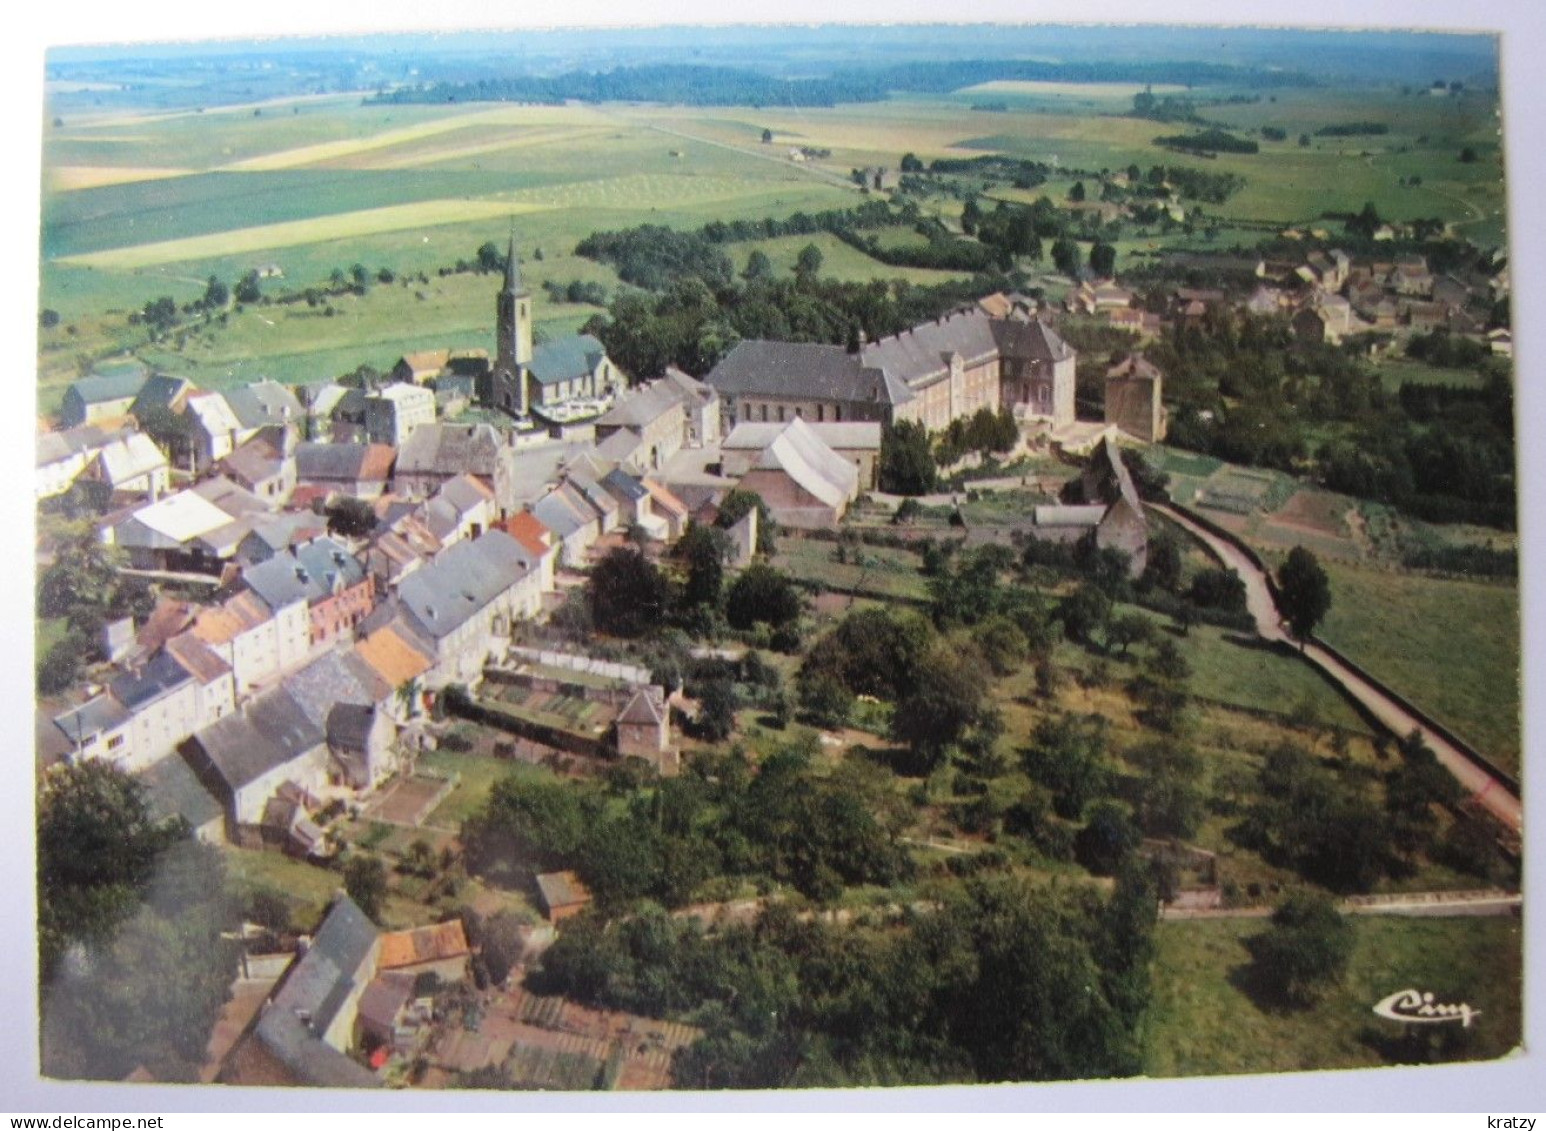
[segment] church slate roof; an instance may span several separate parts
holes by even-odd
[[[547,342],[535,347],[527,369],[540,385],[551,385],[585,376],[593,372],[605,356],[605,346],[591,334],[580,334]]]
[[[722,395],[764,395],[783,398],[900,404],[913,398],[903,383],[840,346],[747,339],[737,344],[703,380]]]

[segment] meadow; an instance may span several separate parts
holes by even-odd
[[[1520,656],[1519,591],[1513,584],[1430,577],[1325,560],[1323,564],[1331,580],[1332,605],[1319,634],[1451,728],[1512,774],[1520,769]]]
[[[1261,1002],[1250,993],[1250,956],[1245,940],[1266,929],[1263,920],[1162,921],[1157,930],[1158,953],[1153,972],[1154,996],[1146,1024],[1145,1073],[1161,1077],[1374,1067],[1393,1063],[1400,1026],[1374,1016],[1372,1006],[1388,994],[1412,986],[1424,987],[1446,1002],[1464,1001],[1484,1013],[1462,1036],[1467,1058],[1490,1059],[1508,1055],[1522,1038],[1522,925],[1516,918],[1408,919],[1363,917],[1351,919],[1357,939],[1345,979],[1314,1006],[1296,1011]]]

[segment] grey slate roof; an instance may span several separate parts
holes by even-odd
[[[649,492],[638,479],[629,476],[620,470],[615,469],[601,479],[601,486],[620,498],[635,502],[648,496]]]
[[[570,536],[585,526],[596,521],[596,516],[576,488],[566,483],[543,496],[531,509],[532,514],[552,531],[561,540]]]
[[[325,731],[332,711],[336,705],[345,704],[368,707],[390,696],[392,691],[352,648],[330,651],[286,678],[284,686],[292,698],[315,726]]]
[[[146,380],[143,372],[134,371],[117,374],[92,376],[79,379],[69,387],[88,405],[135,397]]]
[[[127,672],[112,681],[110,688],[114,697],[129,711],[133,712],[171,692],[192,679],[192,675],[168,652],[160,652],[137,672]]]
[[[149,416],[168,411],[179,395],[194,389],[193,383],[186,378],[162,374],[155,374],[145,380],[130,408],[131,412],[143,422]]]
[[[271,424],[282,424],[288,421],[298,421],[304,418],[304,410],[290,389],[271,380],[265,380],[225,393],[225,399],[244,428],[256,428]]]
[[[1006,355],[1027,360],[1057,362],[1074,358],[1075,352],[1048,324],[1035,319],[1021,320],[1012,318],[994,321],[993,330],[1002,352]]]
[[[967,365],[1000,352],[1000,347],[994,333],[994,320],[978,307],[945,315],[937,321],[925,322],[895,335],[862,346],[860,356],[866,366],[884,369],[890,377],[910,384],[948,368],[948,356],[958,353]]]
[[[618,400],[611,409],[596,420],[596,427],[616,426],[643,429],[662,416],[679,408],[683,402],[683,393],[676,384],[664,380],[631,391]]]
[[[499,451],[504,445],[499,432],[490,424],[437,424],[420,425],[399,450],[396,472],[399,476],[425,473],[449,476],[467,473],[493,478]]]
[[[223,785],[232,793],[272,770],[289,762],[324,743],[324,731],[311,720],[296,699],[280,686],[255,699],[243,712],[227,716],[198,732],[188,743],[199,749]]]
[[[779,397],[899,404],[911,399],[911,393],[896,379],[891,379],[879,368],[838,346],[808,343],[792,343],[747,339],[737,344],[703,380],[722,395],[761,394]]]
[[[299,600],[310,603],[323,599],[333,592],[335,584],[343,588],[350,588],[362,581],[365,575],[362,564],[339,543],[325,535],[299,547],[294,551],[285,551],[244,571],[243,581],[275,612]]]
[[[220,817],[224,811],[219,803],[182,757],[170,756],[159,760],[136,776],[144,789],[151,817],[158,820],[181,816],[195,829]]]
[[[605,347],[597,338],[588,334],[580,334],[544,343],[535,347],[528,368],[533,377],[542,385],[550,385],[584,376],[592,373],[605,356]]]
[[[530,571],[529,556],[512,537],[496,528],[477,539],[457,543],[431,563],[405,577],[398,587],[398,601],[411,619],[412,626],[434,641],[446,637],[515,584]]]
[[[55,717],[54,724],[69,740],[72,745],[120,726],[132,716],[112,695],[100,694],[80,705]]]
[[[355,989],[368,982],[371,975],[370,960],[378,935],[375,927],[347,895],[339,895],[305,953],[294,962],[267,1008],[262,1012],[253,1033],[263,1046],[302,1083],[318,1086],[351,1087],[377,1087],[381,1084],[372,1073],[320,1039]]]
[[[326,738],[330,747],[354,751],[365,749],[376,717],[375,707],[353,703],[338,702],[328,712],[325,725]]]

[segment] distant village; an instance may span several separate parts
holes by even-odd
[[[521,630],[583,595],[586,569],[619,546],[661,556],[695,523],[712,523],[732,490],[754,493],[781,529],[834,531],[859,497],[876,494],[884,428],[908,421],[934,433],[983,409],[1013,412],[1018,448],[1090,458],[1083,499],[1036,508],[1025,528],[1034,537],[1118,546],[1141,572],[1146,538],[1144,511],[1116,445],[1157,443],[1166,437],[1165,375],[1142,354],[1143,340],[1225,302],[1223,292],[1178,288],[1165,315],[1139,310],[1135,294],[1112,280],[1087,280],[1070,293],[1065,309],[1131,332],[1135,347],[1107,365],[1102,419],[1078,419],[1075,402],[1076,351],[1056,333],[1054,312],[1023,294],[994,294],[892,337],[844,346],[742,340],[699,380],[677,369],[635,386],[589,334],[534,345],[532,307],[513,242],[495,305],[495,351],[435,350],[405,355],[380,383],[256,384],[219,393],[139,368],[79,379],[66,391],[57,423],[37,438],[37,502],[89,488],[103,501],[97,536],[120,552],[124,571],[161,587],[153,612],[107,624],[89,678],[36,720],[41,766],[100,759],[138,777],[158,815],[183,817],[202,840],[323,860],[334,852],[322,813],[363,804],[405,774],[443,735],[438,701],[455,690],[510,685],[594,703],[584,734],[531,725],[517,740],[528,752],[643,759],[662,775],[681,769],[676,722],[693,705],[647,670],[574,649],[528,646]],[[470,949],[456,922],[384,934],[342,895],[269,1004],[241,1035],[218,1071],[226,1082],[374,1085],[380,1078],[347,1054],[359,1047],[412,1049],[429,1021],[413,989],[418,972],[465,978]],[[1439,328],[1480,335],[1476,288],[1413,259],[1356,264],[1340,251],[1312,251],[1299,263],[1256,263],[1249,311],[1288,314],[1298,337],[1334,342],[1363,331]],[[629,1046],[654,1051],[616,1055],[617,1072],[641,1086],[665,1086],[670,1049],[692,1037],[662,1023],[632,1046],[602,1017],[589,1018],[598,1058]],[[562,873],[539,881],[543,910],[557,923],[588,899],[575,877]],[[733,567],[757,554],[757,509],[728,528]],[[530,1017],[512,1015],[509,1025],[550,1032]],[[1491,349],[1509,353],[1507,330],[1492,332]],[[520,1009],[579,1009],[534,998]]]

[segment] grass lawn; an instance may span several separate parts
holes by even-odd
[[[549,770],[515,761],[497,759],[486,753],[453,751],[442,749],[423,754],[417,763],[421,769],[448,775],[454,773],[460,775],[458,783],[429,816],[426,823],[445,828],[456,828],[482,806],[496,782],[510,776],[553,776]]]
[[[839,589],[850,589],[885,597],[927,599],[927,580],[919,573],[920,557],[908,550],[866,545],[857,548],[864,564],[839,563],[834,559],[837,543],[807,539],[785,538],[780,540],[775,564],[796,579],[816,582]]]
[[[289,907],[292,920],[297,926],[317,925],[334,893],[342,887],[342,875],[329,869],[292,858],[275,851],[228,848],[223,850],[232,885],[239,890],[267,889],[282,895]]]
[[[1161,1077],[1365,1067],[1392,1063],[1381,1044],[1400,1034],[1398,1026],[1372,1015],[1372,1005],[1391,993],[1411,986],[1433,992],[1443,1002],[1466,1002],[1483,1013],[1466,1034],[1468,1059],[1491,1059],[1507,1054],[1521,1037],[1521,923],[1514,919],[1426,919],[1354,918],[1357,942],[1345,981],[1312,1009],[1291,1012],[1263,1010],[1243,989],[1241,977],[1251,962],[1243,940],[1266,929],[1261,920],[1172,921],[1157,928],[1158,953],[1153,969],[1153,999],[1146,1025],[1146,1074]]]
[[[1323,637],[1476,746],[1506,770],[1517,773],[1520,765],[1520,642],[1518,589],[1512,585],[1429,577],[1323,561],[1332,585],[1332,606],[1320,631]]]

